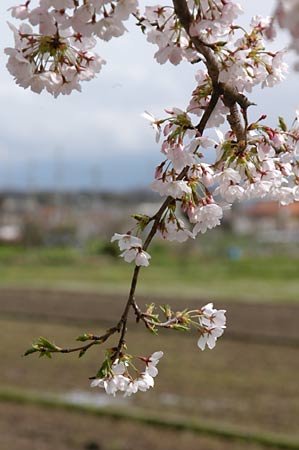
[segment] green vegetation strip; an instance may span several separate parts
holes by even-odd
[[[258,444],[270,448],[292,450],[299,450],[299,441],[295,441],[283,436],[279,436],[268,433],[255,433],[240,431],[236,429],[225,428],[214,425],[214,426],[198,422],[191,419],[185,420],[183,419],[164,417],[139,410],[135,408],[123,410],[121,408],[118,410],[105,406],[105,408],[84,404],[76,404],[62,399],[56,396],[45,396],[47,395],[29,393],[21,390],[0,390],[0,401],[7,402],[14,402],[20,404],[29,404],[51,408],[57,408],[70,411],[121,420],[128,420],[138,423],[166,428],[178,431],[189,431],[194,433],[205,434],[214,437],[230,440],[237,440],[245,442]]]

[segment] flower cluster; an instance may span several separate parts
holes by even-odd
[[[227,135],[217,149],[218,154],[216,178],[219,184],[218,188],[214,191],[214,195],[220,194],[223,199],[230,204],[235,201],[266,198],[279,201],[282,206],[298,200],[298,185],[299,181],[298,174],[298,142],[299,138],[298,131],[298,117],[289,131],[282,122],[282,129],[275,129],[255,123],[251,125],[251,129],[248,133],[248,140],[246,148],[236,147],[233,139]]]
[[[158,135],[165,136],[160,150],[165,159],[155,170],[155,179],[151,186],[152,190],[172,199],[167,209],[158,224],[158,231],[165,240],[183,242],[220,225],[225,210],[230,208],[235,201],[240,201],[265,198],[274,200],[286,205],[299,199],[299,121],[297,117],[289,130],[281,118],[277,128],[272,128],[264,124],[265,115],[248,125],[242,141],[239,141],[231,129],[224,135],[218,131],[217,141],[199,134],[189,112],[190,105],[187,112],[174,108],[168,111],[169,116],[165,119],[155,119],[147,114]],[[121,235],[113,235],[112,241],[119,240],[120,249],[125,251],[120,255],[128,262],[134,261],[136,265],[148,266],[150,255],[142,249],[142,240],[129,234]],[[210,164],[203,162],[203,153],[213,147],[216,151],[215,162]],[[141,231],[152,220],[143,218]],[[219,111],[215,110],[215,116],[212,115],[211,121],[219,119]],[[202,78],[202,70],[196,79]]]
[[[105,361],[100,371],[100,377],[96,377],[91,383],[91,387],[97,387],[104,388],[107,394],[115,396],[117,392],[123,392],[125,397],[130,396],[140,391],[144,392],[154,386],[154,379],[158,373],[157,365],[163,354],[162,350],[154,353],[151,356],[138,358],[145,364],[145,370],[142,372],[138,371],[131,363],[131,358],[126,355],[122,360],[116,360],[110,367],[109,363],[109,359]],[[129,371],[129,366],[138,374],[133,378]]]
[[[163,121],[155,121],[160,125],[164,122],[163,134],[164,138],[161,149],[161,153],[166,158],[156,170],[155,180],[150,187],[162,196],[171,196],[175,202],[170,205],[168,212],[164,216],[159,225],[159,229],[163,238],[169,240],[186,241],[189,237],[195,238],[198,233],[204,233],[208,230],[219,225],[223,214],[223,209],[213,196],[210,188],[214,183],[214,171],[211,165],[202,162],[203,155],[202,151],[217,143],[213,140],[207,137],[200,136],[189,114],[177,108],[168,111],[169,117]],[[182,213],[189,219],[189,228],[182,219],[177,216],[176,204],[180,204]]]
[[[264,124],[266,115],[247,125],[242,140],[239,140],[231,128],[224,136],[219,130],[217,141],[199,134],[191,115],[206,110],[200,103],[209,90],[211,83],[207,74],[200,70],[196,77],[200,87],[194,91],[192,99],[186,112],[176,108],[167,111],[169,115],[166,119],[155,119],[146,114],[158,134],[165,136],[160,150],[165,159],[156,169],[155,180],[150,187],[162,196],[169,196],[173,199],[159,224],[159,230],[163,238],[182,242],[219,225],[225,209],[229,209],[234,202],[268,197],[285,205],[298,200],[299,188],[299,124],[298,115],[289,130],[281,117],[278,128],[273,128]],[[224,119],[224,114],[216,106],[206,127],[214,126]],[[216,150],[214,163],[208,164],[203,161],[203,153],[212,148]],[[189,224],[184,223],[187,217]]]
[[[40,0],[36,2],[29,0],[24,4],[10,8],[13,17],[25,22],[18,29],[10,24],[10,27],[14,33],[15,47],[5,49],[5,53],[9,55],[7,67],[19,85],[25,88],[30,87],[32,91],[39,93],[44,89],[56,97],[60,94],[68,94],[74,90],[81,90],[80,83],[85,80],[90,80],[100,71],[105,61],[98,55],[90,50],[96,45],[95,37],[107,41],[114,37],[121,36],[126,30],[123,23],[136,9],[137,5],[136,0],[110,0],[106,1],[96,0],[83,1],[77,0]],[[31,3],[37,3],[32,8]]]
[[[251,30],[235,42],[231,48],[226,46],[221,47],[219,54],[220,62],[221,66],[220,81],[233,85],[240,91],[244,91],[251,92],[253,86],[260,84],[263,87],[271,87],[280,82],[284,79],[288,68],[287,64],[283,60],[284,52],[278,51],[274,53],[266,50],[264,40],[267,31],[271,24],[271,17],[263,18],[259,16],[254,16],[251,22]]]
[[[154,56],[158,63],[163,64],[168,61],[175,65],[179,64],[184,59],[191,61],[195,60],[198,54],[190,47],[190,39],[174,12],[173,7],[169,6],[158,6],[146,6],[144,15],[138,18],[139,24],[146,35],[148,42],[158,45],[158,50]]]
[[[219,81],[229,83],[241,91],[245,90],[250,92],[254,85],[260,84],[264,87],[274,85],[283,79],[288,66],[282,61],[283,56],[282,52],[273,53],[265,50],[264,38],[269,37],[269,30],[272,24],[271,17],[263,18],[255,15],[251,22],[251,30],[247,32],[234,22],[243,11],[241,6],[237,3],[216,0],[212,2],[205,1],[195,2],[187,2],[190,8],[189,12],[192,20],[188,35],[178,20],[172,7],[162,6],[146,7],[144,15],[139,18],[139,23],[146,34],[149,42],[157,45],[159,49],[155,54],[156,59],[161,65],[167,61],[176,65],[184,59],[192,63],[203,57],[194,44],[194,38],[199,39],[201,44],[208,46],[214,50],[221,71]],[[206,94],[205,99],[209,93],[209,79],[205,87]],[[205,107],[204,99],[202,99],[201,110]]]
[[[137,266],[149,266],[149,260],[151,257],[147,252],[142,249],[142,241],[141,239],[130,234],[119,234],[115,233],[111,239],[111,242],[118,241],[118,243],[120,250],[124,250],[120,256],[123,257],[126,262],[130,263],[134,261]]]
[[[218,310],[213,307],[213,303],[208,303],[200,309],[193,310],[173,311],[172,310],[170,305],[163,305],[159,307],[166,319],[161,318],[155,304],[153,303],[147,306],[147,310],[138,318],[143,321],[148,329],[155,334],[157,333],[159,328],[164,328],[179,331],[190,331],[194,326],[200,335],[197,345],[203,351],[207,345],[209,349],[213,349],[216,344],[217,338],[222,335],[226,326],[226,310]]]
[[[203,351],[207,345],[210,350],[214,348],[216,344],[217,338],[221,337],[226,327],[226,323],[225,310],[218,310],[213,307],[213,303],[209,303],[203,307],[200,311],[200,315],[198,316],[199,324],[200,325],[199,330],[200,336],[197,343],[198,347]]]
[[[125,397],[130,396],[140,391],[144,392],[154,386],[154,379],[158,374],[157,364],[163,355],[162,351],[154,352],[151,356],[138,358],[145,366],[144,370],[138,370],[132,361],[133,357],[127,353],[119,352],[119,356],[115,359],[115,348],[106,351],[106,358],[97,374],[92,380],[91,387],[99,387],[105,389],[107,394],[115,396],[117,392],[122,392]],[[217,339],[223,334],[226,324],[225,310],[218,310],[214,308],[212,302],[197,310],[186,311],[173,313],[169,305],[164,305],[160,308],[163,312],[166,318],[166,322],[161,321],[158,314],[155,313],[156,308],[154,304],[148,305],[147,311],[139,317],[146,324],[147,328],[156,333],[158,327],[184,331],[190,330],[191,326],[195,326],[200,334],[197,344],[200,349],[204,350],[206,346],[211,350],[215,347]]]

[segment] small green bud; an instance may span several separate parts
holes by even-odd
[[[279,125],[282,130],[282,131],[286,132],[287,131],[287,127],[285,122],[283,118],[283,117],[280,116],[279,119]]]
[[[82,342],[84,342],[88,340],[92,340],[93,338],[93,334],[88,333],[84,333],[84,334],[77,337],[76,340]]]
[[[147,307],[146,311],[146,315],[150,315],[148,316],[152,315],[153,311],[154,313],[155,307],[155,303],[151,303],[151,304],[145,306]]]
[[[164,313],[167,320],[169,320],[172,316],[172,311],[170,305],[166,304],[165,305],[161,305],[160,308],[163,312]]]
[[[141,231],[143,231],[146,227],[148,224],[150,220],[150,217],[148,215],[138,214],[133,214],[131,217],[136,220]]]

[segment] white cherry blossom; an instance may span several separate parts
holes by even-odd
[[[162,150],[163,152],[172,163],[172,165],[174,169],[179,171],[183,169],[184,167],[189,165],[193,165],[196,161],[193,154],[185,147],[184,147],[182,143],[168,145],[167,141],[164,143],[167,145],[162,146]]]
[[[151,356],[145,359],[146,365],[146,369],[145,373],[151,377],[153,378],[157,376],[158,372],[157,365],[159,362],[159,361],[163,356],[163,352],[161,351],[157,351],[159,352],[154,352]]]
[[[126,262],[130,263],[134,261],[137,266],[142,266],[146,267],[149,266],[149,261],[151,258],[151,256],[139,246],[132,246],[124,251],[120,256],[123,257]]]
[[[74,90],[81,91],[81,82],[94,78],[100,71],[105,62],[102,58],[91,50],[96,44],[95,36],[106,41],[123,34],[126,30],[123,23],[132,13],[136,12],[137,0],[99,1],[91,1],[85,2],[69,0],[40,0],[32,3],[34,6],[31,10],[31,1],[10,8],[13,17],[26,22],[21,24],[19,29],[14,27],[15,47],[10,47],[5,50],[9,57],[7,67],[15,79],[16,83],[25,88],[30,87],[32,91],[39,93],[44,89],[54,96],[69,94]],[[27,72],[25,78],[24,61],[28,62]]]
[[[158,373],[157,365],[163,356],[163,351],[153,352],[153,354],[146,358],[140,358],[146,366],[144,371],[137,374],[135,379],[129,372],[129,363],[127,362],[117,360],[112,366],[110,371],[104,378],[95,378],[90,385],[92,387],[104,388],[107,394],[115,396],[119,391],[126,397],[136,393],[139,391],[144,392],[154,386],[154,377],[156,377]]]
[[[209,303],[207,304],[201,308],[202,316],[200,316],[199,320],[202,325],[206,327],[216,327],[225,328],[226,322],[226,315],[225,317],[226,310],[218,310],[214,308],[213,303]]]
[[[125,250],[130,248],[134,246],[138,246],[142,247],[142,241],[140,238],[133,236],[130,234],[120,234],[116,233],[111,237],[111,242],[113,242],[118,241],[119,249],[121,250]]]
[[[156,192],[157,192],[162,196],[170,196],[174,198],[180,198],[185,194],[189,195],[193,192],[191,188],[186,181],[180,180],[179,181],[155,180],[151,185],[151,189]]]
[[[226,326],[226,315],[225,317],[226,310],[218,310],[214,308],[213,303],[207,303],[199,312],[199,330],[200,336],[197,342],[198,347],[203,351],[207,345],[209,349],[213,349],[215,347],[217,339],[222,335]]]
[[[142,114],[142,117],[150,121],[150,123],[153,129],[155,130],[156,134],[156,143],[158,143],[160,139],[161,131],[161,127],[158,120],[150,113],[146,111]]]
[[[192,223],[196,223],[193,229],[193,234],[198,234],[199,232],[204,233],[209,229],[211,229],[219,225],[221,220],[223,216],[223,211],[221,207],[214,203],[209,204],[197,207],[191,215],[190,220]]]
[[[192,232],[185,228],[185,224],[184,224],[183,220],[179,219],[180,218],[176,218],[174,219],[170,219],[166,221],[165,226],[161,232],[163,238],[169,241],[176,241],[181,243],[186,241],[189,238],[194,238],[195,237]]]
[[[213,349],[216,345],[216,342],[218,338],[222,336],[224,330],[223,328],[215,327],[216,328],[212,328],[208,329],[200,335],[200,337],[197,342],[197,346],[202,350],[204,350],[207,345],[209,349]]]

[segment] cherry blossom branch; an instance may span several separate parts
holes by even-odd
[[[265,50],[264,38],[270,25],[269,20],[256,16],[252,19],[250,33],[232,21],[239,15],[240,6],[232,2],[221,1],[195,2],[192,13],[186,0],[173,0],[173,6],[147,6],[144,17],[139,17],[137,0],[107,1],[104,6],[100,0],[86,1],[63,2],[67,8],[56,11],[56,1],[35,0],[42,8],[33,8],[33,0],[11,8],[12,16],[28,23],[17,28],[9,24],[15,38],[15,47],[6,49],[9,70],[19,85],[38,93],[46,90],[55,97],[81,89],[81,82],[93,78],[106,62],[98,55],[90,51],[96,44],[95,37],[106,41],[125,33],[124,22],[132,13],[149,41],[158,45],[155,57],[161,65],[168,60],[175,65],[186,58],[191,64],[202,61],[206,67],[196,73],[197,84],[186,111],[176,108],[166,111],[170,117],[158,120],[149,113],[144,114],[155,130],[157,143],[163,130],[164,138],[161,151],[165,157],[156,170],[152,189],[166,199],[152,217],[140,213],[132,216],[137,222],[137,236],[132,236],[132,229],[122,235],[115,233],[110,241],[117,241],[125,262],[135,263],[128,297],[118,323],[101,336],[86,333],[76,339],[84,344],[62,349],[44,338],[39,338],[25,354],[37,353],[50,357],[52,353],[68,353],[79,352],[79,358],[90,348],[105,341],[118,332],[118,345],[105,350],[105,358],[90,386],[103,388],[112,395],[119,391],[127,395],[146,390],[154,385],[154,378],[158,372],[156,366],[164,352],[155,352],[149,357],[138,357],[146,366],[141,373],[132,362],[133,357],[127,351],[125,340],[130,309],[134,311],[137,322],[142,321],[150,331],[157,333],[159,327],[185,331],[194,326],[200,334],[197,344],[202,351],[207,345],[211,350],[226,327],[225,311],[214,309],[212,302],[198,310],[172,312],[170,305],[162,305],[163,318],[153,302],[144,313],[136,303],[135,296],[141,266],[148,266],[151,256],[146,252],[157,232],[165,239],[183,242],[219,225],[225,208],[242,199],[270,197],[284,205],[299,200],[299,117],[289,131],[283,119],[279,118],[279,128],[274,129],[261,123],[266,118],[265,114],[249,125],[246,111],[252,104],[242,92],[250,92],[253,86],[259,84],[263,87],[270,87],[282,80],[286,71],[282,52],[275,53]],[[217,127],[223,123],[225,117],[232,131],[216,142],[203,134],[206,128]],[[201,148],[205,149],[215,145],[216,157],[214,164],[204,162]],[[179,208],[188,217],[190,228],[179,216]],[[146,229],[147,233],[144,244],[138,235]],[[195,125],[191,115],[200,116],[199,124]],[[240,39],[235,34],[236,30],[244,34]],[[66,34],[66,23],[71,25]]]
[[[108,329],[104,335],[98,336],[93,334],[87,333],[78,337],[77,340],[83,342],[88,341],[92,341],[87,344],[75,347],[62,348],[52,343],[47,339],[41,337],[35,342],[32,345],[24,354],[24,356],[37,352],[39,352],[41,356],[45,355],[49,357],[51,353],[69,353],[80,352],[79,356],[83,356],[88,349],[95,345],[101,344],[108,340],[115,333],[120,331],[121,327],[121,320],[117,325]]]
[[[59,350],[58,351],[58,352],[63,353],[68,353],[81,351],[85,351],[87,350],[94,345],[103,343],[108,339],[115,333],[119,331],[119,325],[116,326],[111,328],[103,335],[101,336],[90,335],[86,335],[86,337],[82,337],[81,339],[90,339],[91,341],[90,343],[85,345],[71,348],[63,348]]]

